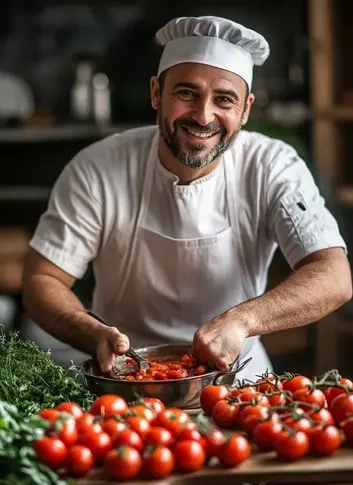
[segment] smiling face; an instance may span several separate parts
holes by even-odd
[[[250,108],[254,100],[253,94],[248,95],[247,86],[244,80],[231,72],[205,65],[193,63],[186,63],[174,66],[167,71],[163,77],[163,86],[160,86],[157,78],[151,78],[151,95],[153,108],[158,110],[158,122],[161,136],[163,143],[173,157],[187,167],[192,168],[199,168],[207,166],[218,159],[232,144],[241,128],[247,121]]]

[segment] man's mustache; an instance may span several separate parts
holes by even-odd
[[[223,125],[215,124],[211,123],[205,126],[203,126],[194,121],[187,120],[183,119],[176,119],[173,124],[174,128],[174,132],[177,127],[182,127],[192,129],[199,132],[208,133],[221,133],[222,135],[226,134],[226,130]]]

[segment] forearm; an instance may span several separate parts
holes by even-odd
[[[231,309],[228,313],[230,318],[244,323],[248,336],[260,335],[286,329],[305,325],[319,320],[339,307],[351,298],[351,280],[349,266],[345,258],[335,260],[324,260],[314,261],[301,267],[286,280],[276,287],[263,295]]]
[[[102,325],[94,319],[85,313],[83,305],[74,293],[60,281],[54,277],[49,275],[32,275],[26,282],[23,293],[23,303],[30,317],[43,329],[59,340],[69,344],[75,348],[91,355],[95,354],[99,337],[99,333]]]

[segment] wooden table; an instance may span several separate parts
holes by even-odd
[[[254,453],[250,459],[237,468],[231,469],[226,469],[215,466],[211,466],[192,474],[175,474],[165,479],[159,480],[140,479],[133,481],[128,481],[129,485],[222,485],[259,484],[264,482],[274,484],[331,484],[337,485],[342,484],[353,485],[353,448],[343,447],[332,456],[326,458],[306,457],[296,462],[291,463],[280,462],[273,453]],[[107,478],[102,469],[96,469],[89,475],[76,481],[77,485],[109,485],[114,483]]]

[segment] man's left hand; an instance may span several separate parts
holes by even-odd
[[[199,328],[195,333],[193,341],[192,353],[199,361],[213,365],[222,370],[228,370],[230,365],[236,358],[243,348],[247,333],[244,323],[238,320],[226,313],[224,313]]]

